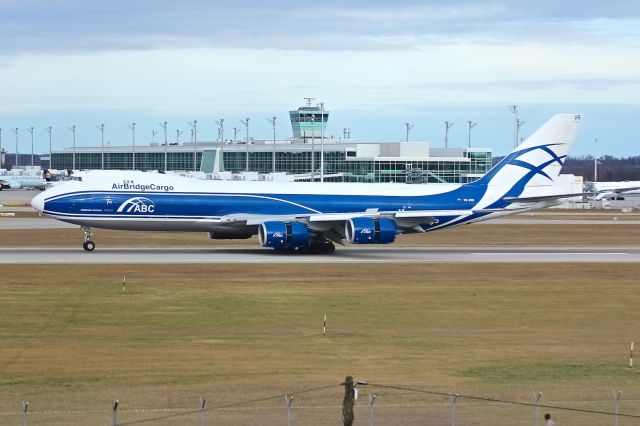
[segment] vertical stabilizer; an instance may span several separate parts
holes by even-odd
[[[523,189],[526,187],[551,186],[555,183],[575,137],[581,118],[581,114],[557,114],[548,121],[487,173],[478,183]]]

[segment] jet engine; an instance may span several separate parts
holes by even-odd
[[[377,219],[364,217],[357,217],[348,220],[345,224],[345,232],[346,238],[349,242],[359,244],[385,244],[394,242],[397,231],[395,220],[384,218]]]
[[[258,234],[260,243],[263,247],[282,248],[291,248],[304,247],[309,245],[309,232],[308,227],[304,224],[299,222],[266,221],[260,225]]]

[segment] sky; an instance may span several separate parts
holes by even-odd
[[[168,121],[169,141],[176,141],[176,130],[184,131],[180,141],[189,139],[189,121],[198,120],[198,140],[214,140],[217,136],[216,119],[225,118],[225,138],[233,136],[233,127],[242,128],[241,119],[250,118],[250,137],[270,139],[272,132],[268,117],[276,116],[278,138],[291,137],[288,111],[302,105],[305,97],[313,97],[331,112],[326,133],[339,137],[348,126],[353,138],[365,141],[404,141],[407,122],[411,124],[410,139],[443,147],[445,121],[455,123],[449,134],[449,147],[467,146],[468,121],[477,122],[471,137],[472,146],[493,148],[494,155],[504,155],[513,148],[514,118],[507,105],[518,105],[522,125],[521,136],[527,137],[555,113],[581,113],[584,120],[571,155],[640,156],[640,4],[637,0],[562,2],[556,0],[520,1],[515,0],[383,1],[310,1],[101,0],[0,0],[0,123],[3,148],[14,153],[17,127],[20,153],[30,153],[32,140],[27,128],[34,126],[35,153],[49,152],[49,137],[44,128],[52,125],[53,150],[72,146],[71,125],[76,125],[78,146],[100,145],[99,124],[105,123],[105,139],[112,145],[130,145],[133,133],[127,124],[136,122],[136,145],[162,141],[163,137],[158,122]]]

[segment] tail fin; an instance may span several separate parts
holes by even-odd
[[[557,114],[548,121],[513,151],[496,165],[481,179],[476,183],[488,185],[495,185],[508,188],[508,196],[519,196],[525,188],[551,186],[555,183],[575,137],[581,118],[581,114]]]

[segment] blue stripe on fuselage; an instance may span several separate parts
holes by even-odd
[[[381,211],[471,209],[487,189],[483,186],[465,185],[449,192],[439,194],[419,196],[349,195],[287,194],[240,194],[181,192],[161,193],[102,191],[81,191],[50,197],[45,200],[45,211],[50,214],[97,215],[121,215],[134,216],[138,213],[153,216],[174,216],[207,217],[237,214],[272,215],[362,212],[371,207]],[[120,207],[129,200],[143,198],[153,205],[153,212],[148,212],[143,206],[143,211],[135,212],[136,206],[126,205],[125,211],[117,212]]]

